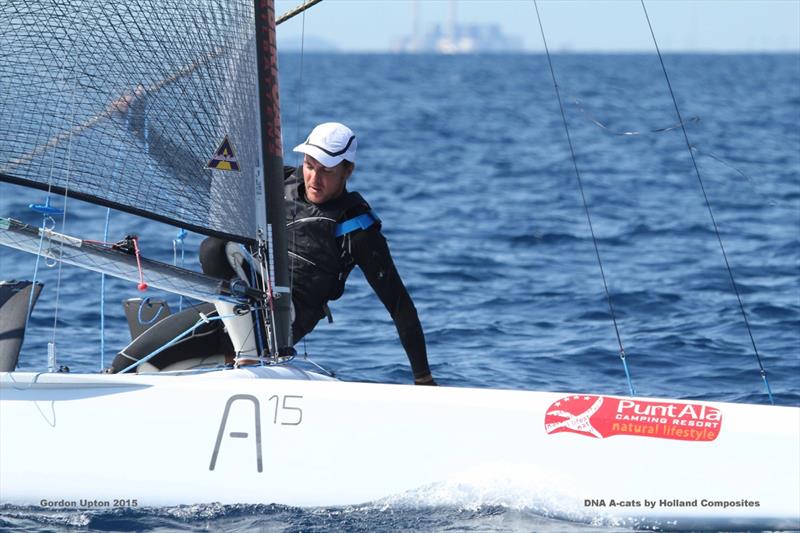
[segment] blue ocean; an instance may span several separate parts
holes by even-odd
[[[285,163],[294,166],[301,160],[292,150],[318,122],[339,121],[353,128],[359,139],[358,162],[347,187],[362,193],[380,217],[397,266],[415,302],[425,331],[432,372],[441,386],[629,394],[629,382],[619,353],[622,341],[632,384],[639,396],[769,404],[759,358],[777,404],[800,406],[800,54],[665,55],[664,60],[686,129],[688,147],[657,55],[556,54],[552,58],[575,156],[574,164],[546,55],[449,56],[310,54],[280,56]],[[303,509],[280,506],[191,506],[157,510],[59,511],[12,507],[0,507],[0,529],[24,531],[613,531],[608,527],[569,523],[537,515],[511,495],[461,494],[444,499],[399,504],[369,503],[356,507]],[[0,278],[41,280],[46,286],[31,318],[18,369],[43,371],[47,366],[47,343],[55,339],[59,363],[76,372],[98,372],[130,340],[121,300],[141,296],[135,285],[66,266],[50,266],[30,255],[0,248]],[[411,370],[388,314],[358,271],[353,272],[343,297],[331,305],[334,323],[322,323],[296,347],[301,354],[347,381],[411,383]],[[146,256],[199,269],[196,251],[203,236],[192,234],[175,243],[179,229],[112,211],[104,239],[107,209],[53,195],[51,203],[67,209],[66,225],[59,220],[55,230],[89,239],[115,241],[135,232]],[[47,194],[0,182],[0,214],[38,225],[42,220],[27,204],[44,202]],[[166,299],[173,311],[186,304],[173,295],[150,290],[145,296]],[[604,283],[608,288],[620,341],[610,314]],[[70,461],[54,450],[49,460]],[[742,303],[734,291],[726,258]]]

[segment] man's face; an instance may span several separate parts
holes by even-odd
[[[309,201],[315,204],[322,204],[337,197],[342,194],[347,179],[352,172],[353,166],[347,165],[343,162],[334,167],[325,167],[315,159],[308,155],[304,155],[303,172],[306,196]]]

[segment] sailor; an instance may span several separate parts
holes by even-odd
[[[295,147],[294,151],[304,154],[303,164],[299,168],[285,167],[285,195],[287,219],[287,236],[290,259],[293,312],[292,336],[295,343],[311,331],[322,318],[332,319],[327,303],[342,296],[349,273],[358,266],[392,318],[411,365],[415,383],[421,385],[436,385],[429,368],[424,335],[415,306],[393,262],[386,240],[381,232],[381,222],[361,195],[347,190],[346,183],[354,171],[357,139],[348,127],[339,123],[324,123],[315,127],[305,142]],[[219,270],[221,251],[226,244],[218,239],[208,238],[201,245],[200,261],[206,273],[218,276],[224,275]]]

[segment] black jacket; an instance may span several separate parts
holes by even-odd
[[[430,374],[423,331],[414,305],[395,267],[386,241],[380,230],[380,222],[375,222],[372,226],[339,237],[335,236],[337,224],[370,211],[370,207],[359,193],[345,191],[341,196],[318,206],[306,200],[301,168],[286,167],[285,194],[287,221],[287,239],[289,247],[293,302],[295,315],[292,328],[293,340],[297,342],[315,327],[326,314],[328,301],[338,299],[343,293],[347,277],[356,265],[360,268],[371,286],[392,317],[416,379]]]

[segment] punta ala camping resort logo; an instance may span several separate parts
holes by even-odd
[[[596,438],[606,438],[618,435],[628,435],[690,441],[714,441],[721,430],[722,422],[722,410],[706,405],[689,403],[648,401],[637,399],[626,399],[589,395],[569,395],[555,401],[546,411],[544,424],[546,433],[550,434],[569,432]]]

